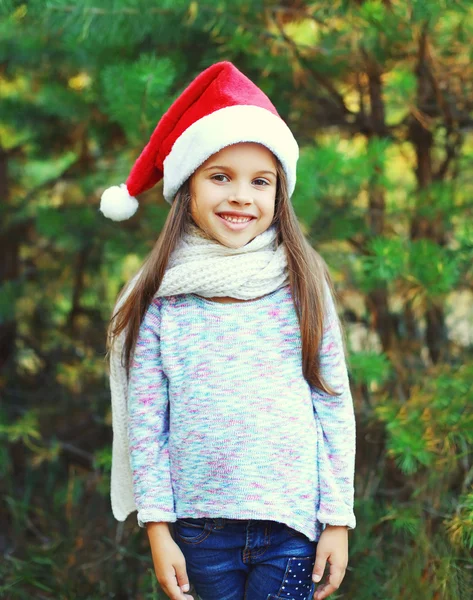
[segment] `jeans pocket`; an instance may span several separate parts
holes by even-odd
[[[311,592],[312,584],[312,573],[315,562],[315,556],[306,556],[304,557],[293,557],[289,558],[282,583],[278,591],[274,596],[275,599],[292,598],[300,600],[306,600]]]
[[[212,530],[212,523],[208,520],[204,518],[192,519],[194,518],[178,518],[174,524],[174,530],[179,539],[184,543],[191,544],[198,544],[204,541],[210,534]]]

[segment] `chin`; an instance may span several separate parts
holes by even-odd
[[[246,245],[247,242],[232,242],[230,243],[226,241],[222,240],[219,242],[229,248],[236,249],[237,249],[245,245]]]

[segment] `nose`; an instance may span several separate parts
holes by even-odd
[[[228,199],[230,204],[241,205],[250,205],[253,203],[253,199],[249,196],[240,196],[233,195],[228,197],[230,198]]]
[[[239,189],[234,189],[230,194],[228,198],[229,202],[238,204],[245,205],[253,203],[253,198],[246,187],[242,185],[237,188]]]

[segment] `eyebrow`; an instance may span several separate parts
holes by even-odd
[[[206,171],[212,169],[220,169],[227,170],[233,172],[233,168],[223,165],[212,165],[208,167],[203,170]],[[277,175],[274,171],[268,170],[260,170],[255,172],[255,174],[265,174],[263,173],[274,175],[272,176],[277,177]]]

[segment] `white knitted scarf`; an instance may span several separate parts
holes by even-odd
[[[277,230],[275,224],[241,248],[230,248],[208,237],[192,222],[177,247],[171,255],[164,277],[155,297],[168,296],[187,293],[194,293],[208,298],[228,296],[236,299],[249,300],[271,293],[289,282],[285,247],[284,243],[277,245]],[[114,517],[119,521],[124,521],[129,514],[137,509],[134,500],[128,443],[127,376],[121,359],[126,333],[125,329],[115,340],[110,357],[110,378],[113,436],[111,482],[111,504]],[[126,291],[116,304],[114,312],[121,306],[132,290],[141,273],[142,268],[132,279]]]

